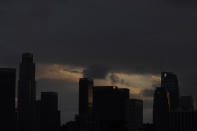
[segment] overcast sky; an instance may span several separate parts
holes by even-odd
[[[37,73],[36,71],[38,99],[40,91],[57,91],[59,94],[59,107],[62,112],[62,122],[64,123],[73,119],[78,110],[78,80],[85,72],[95,78],[95,85],[117,85],[122,88],[123,87],[130,88],[131,97],[136,98],[144,99],[144,118],[145,122],[151,122],[152,118],[152,94],[155,87],[159,82],[160,71],[170,71],[175,72],[178,76],[180,85],[181,95],[191,95],[197,100],[196,85],[197,63],[196,59],[197,53],[197,12],[195,0],[187,0],[185,3],[184,0],[0,0],[0,15],[1,19],[0,24],[0,65],[5,66],[18,67],[20,57],[23,52],[30,52],[34,53],[37,69]]]

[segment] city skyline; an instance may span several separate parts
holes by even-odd
[[[197,39],[196,35],[197,31],[197,18],[196,1],[192,0],[182,1],[184,0],[139,0],[141,1],[121,0],[51,0],[3,0],[0,5],[0,14],[1,18],[0,25],[1,30],[0,33],[0,66],[16,67],[18,70],[20,55],[24,52],[33,52],[37,65],[36,78],[38,86],[37,93],[44,91],[53,91],[58,92],[59,96],[60,107],[64,122],[71,120],[78,110],[78,79],[82,77],[84,73],[91,74],[94,79],[96,85],[116,85],[119,87],[125,87],[130,89],[131,96],[144,99],[144,117],[145,122],[152,122],[152,97],[154,88],[152,84],[157,86],[161,71],[168,71],[177,74],[179,81],[181,95],[192,95],[196,103],[197,99],[197,90],[196,85],[197,63],[196,59],[197,53]],[[36,98],[40,98],[39,94]]]
[[[38,87],[36,83],[36,63],[34,60],[34,54],[27,52],[22,54],[22,58],[19,67],[19,72],[16,76],[16,68],[0,68],[0,74],[1,78],[0,83],[4,90],[1,99],[4,106],[3,107],[1,113],[5,113],[7,117],[3,117],[3,125],[7,125],[11,119],[11,122],[9,127],[11,130],[22,131],[28,130],[33,131],[42,131],[46,130],[51,131],[65,130],[74,131],[106,131],[110,130],[119,131],[144,131],[148,130],[161,131],[170,131],[177,130],[192,131],[196,130],[197,111],[194,105],[193,97],[189,95],[187,96],[180,94],[180,89],[178,77],[174,72],[161,72],[160,77],[160,83],[154,90],[152,112],[153,121],[148,123],[144,119],[144,99],[131,98],[130,88],[119,88],[118,86],[110,85],[112,86],[105,85],[99,86],[95,84],[92,76],[85,70],[83,71],[83,75],[78,82],[78,112],[74,114],[74,120],[70,120],[67,122],[62,121],[61,109],[57,109],[62,105],[58,101],[58,93],[51,91],[42,91],[40,100],[36,98],[36,90]],[[18,82],[16,87],[16,80],[18,80]],[[17,102],[14,101],[17,97]],[[111,84],[114,84],[113,80]],[[18,79],[16,79],[17,75]],[[113,78],[114,82],[115,78]]]
[[[120,78],[113,78],[114,76],[115,75],[111,74],[112,75],[108,77],[112,77],[110,82],[107,83],[107,82],[100,80],[102,82],[95,82],[96,81],[98,80],[99,81],[99,79],[94,79],[94,81],[96,84],[94,84],[99,86],[103,85],[108,86],[114,85],[115,87],[116,85],[120,88],[126,88],[130,89],[130,98],[134,98],[143,99],[146,106],[146,102],[147,102],[143,94],[137,94],[136,96],[136,94],[132,92],[132,88],[128,86],[130,85],[125,86],[122,84],[123,86],[117,82],[117,83],[116,84],[116,79],[120,80],[118,79]],[[80,101],[75,101],[74,105],[75,104],[76,105],[75,109],[72,114],[71,114],[65,110],[62,110],[62,106],[64,107],[69,106],[69,103],[65,104],[60,101],[58,102],[60,103],[58,107],[62,112],[61,117],[62,124],[74,119],[76,114],[77,114],[78,110],[78,102]],[[161,81],[159,81],[159,77],[161,76],[156,76],[156,75],[154,76],[150,76],[152,77],[149,82],[150,82],[154,85],[151,86],[155,86],[151,89],[153,90],[149,90],[145,88],[139,93],[147,93],[148,96],[149,94],[149,98],[148,101],[152,102],[153,99],[152,98],[154,90],[157,86],[161,84]],[[146,109],[146,107],[145,107],[143,111],[144,111],[144,122],[147,122],[152,123],[152,107],[150,108],[150,112],[148,112],[149,117],[147,120],[146,115],[147,115],[145,111]],[[39,91],[37,91],[37,95],[36,97],[37,101],[40,97],[40,93],[42,92],[51,91],[57,91],[55,92],[62,94],[60,93],[65,94],[65,92],[61,92],[54,88],[52,89],[47,89]],[[81,71],[82,75],[77,78],[75,82],[77,83],[76,90],[75,89],[76,96],[72,96],[75,97],[78,99],[78,80],[84,75],[88,76],[88,74],[86,70],[85,71]],[[64,113],[65,112],[69,114],[70,114],[70,118],[65,118]],[[60,78],[64,80],[66,77],[65,78],[63,77],[65,74],[61,76],[59,73],[57,76],[60,75]],[[37,88],[39,89],[40,84],[37,84]],[[59,95],[61,100],[63,96],[61,95]],[[50,68],[46,68],[47,71],[48,69],[50,73]],[[44,75],[40,78],[45,77],[45,75]],[[78,71],[72,71],[75,73]],[[152,106],[152,103],[151,105],[148,106]],[[57,67],[59,66],[57,65],[56,65]],[[41,75],[38,73],[37,73],[37,74]],[[37,80],[39,80],[38,77]],[[147,94],[144,94],[145,96]],[[19,71],[18,69],[17,72]],[[79,70],[78,73],[80,72]],[[35,76],[36,78],[36,73]],[[47,74],[50,75],[52,74]],[[143,76],[142,79],[143,81]],[[123,81],[126,82],[128,81]],[[195,104],[195,99],[194,102]],[[35,60],[34,62],[36,62]],[[71,71],[70,73],[72,73]],[[91,71],[90,73],[92,73]],[[72,76],[71,74],[70,76]],[[62,77],[64,78],[61,78]],[[194,106],[195,108],[195,105]]]

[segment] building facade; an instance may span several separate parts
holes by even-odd
[[[176,111],[179,107],[179,86],[177,77],[174,73],[170,72],[162,72],[161,75],[161,88],[164,88],[169,94],[168,98],[170,111]]]
[[[157,87],[154,94],[153,107],[153,121],[155,129],[155,131],[166,131],[167,129],[167,127],[168,113],[170,109],[169,108],[169,102],[167,97],[167,93],[165,89],[166,88]]]
[[[142,127],[143,123],[143,101],[138,99],[130,99],[128,105],[128,128],[133,131],[137,131],[138,130]]]
[[[22,56],[22,61],[20,64],[19,76],[18,87],[18,130],[21,131],[35,131],[36,129],[36,90],[35,71],[35,64],[33,61],[33,54],[29,53],[24,53]]]
[[[192,96],[181,96],[180,99],[180,103],[179,110],[186,112],[192,112],[194,109],[194,102]]]
[[[94,127],[96,131],[103,131],[112,130],[113,127],[118,125],[122,126],[127,123],[127,113],[129,97],[129,89],[120,89],[116,87],[112,86],[95,86],[93,90],[94,90],[93,97],[93,109],[94,123],[95,123]]]
[[[195,131],[197,130],[196,126],[197,128],[197,112],[191,111],[193,112],[187,112],[178,111],[174,112],[169,112],[168,127],[168,131]]]
[[[80,78],[79,83],[79,130],[82,131],[88,131],[92,130],[93,127],[91,126],[93,125],[92,122],[92,114],[93,98],[93,79],[89,78]]]
[[[59,130],[60,126],[60,111],[58,109],[58,96],[56,92],[43,92],[41,93],[40,112],[41,112],[40,115],[40,125],[41,131],[55,131]]]
[[[0,89],[1,87],[0,97],[1,105],[2,105],[0,109],[1,115],[0,119],[1,121],[1,130],[9,130],[16,131],[16,120],[15,103],[15,92],[16,74],[16,69],[10,68],[0,68]]]

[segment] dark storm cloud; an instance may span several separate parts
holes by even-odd
[[[197,5],[197,1],[195,0],[166,0],[166,2],[173,4],[175,6],[180,6],[191,7],[189,8],[193,7],[196,7]]]
[[[111,73],[109,76],[110,79],[112,84],[119,84],[117,83],[122,84],[128,86],[132,86],[130,84],[123,79],[116,75],[117,74]]]
[[[20,58],[20,53],[29,51],[34,53],[36,61],[40,63],[78,65],[76,66],[89,67],[95,64],[104,65],[114,72],[138,73],[143,74],[151,73],[156,74],[160,73],[161,62],[164,70],[176,72],[180,78],[184,77],[184,86],[181,86],[182,94],[187,93],[194,96],[197,101],[196,90],[197,92],[196,83],[197,63],[196,59],[197,53],[197,36],[197,10],[185,5],[181,7],[176,4],[173,5],[166,0],[78,0],[3,0],[0,6],[0,15],[1,19],[0,24],[0,54],[1,65],[18,65]],[[97,76],[106,76],[103,73]],[[160,61],[163,57],[163,62]]]
[[[112,83],[115,84],[119,82],[120,80],[120,79],[117,75],[113,74],[111,74],[110,77]]]
[[[86,67],[83,71],[83,73],[84,77],[88,77],[86,76],[91,77],[97,79],[104,79],[109,71],[108,68],[101,65],[92,65],[88,67]]]
[[[165,56],[167,65],[168,63],[172,68],[183,69],[188,66],[187,62],[193,62],[191,57],[195,54],[196,47],[194,43],[197,41],[195,37],[196,27],[196,12],[186,9],[177,9],[166,4],[163,0],[137,1],[130,1],[128,0],[123,2],[118,0],[84,1],[75,0],[61,1],[48,1],[43,0],[39,1],[34,1],[16,2],[4,5],[6,9],[6,15],[2,16],[1,27],[2,25],[1,36],[1,43],[6,45],[12,54],[10,55],[14,56],[26,50],[35,52],[36,56],[39,56],[39,61],[49,63],[54,63],[73,64],[85,66],[93,65],[99,63],[106,65],[115,70],[122,70],[139,73],[150,73],[158,71],[161,56]],[[193,67],[197,66],[196,62],[192,64]]]

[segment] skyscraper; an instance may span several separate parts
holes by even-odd
[[[22,54],[22,61],[20,65],[19,79],[18,84],[18,123],[18,127],[19,131],[35,131],[36,113],[36,107],[35,109],[36,101],[36,90],[35,71],[35,65],[33,61],[33,54],[29,53],[26,53]]]
[[[179,89],[177,76],[174,73],[170,72],[162,72],[161,75],[161,88],[163,88],[169,92],[169,98],[168,96],[169,101],[170,111],[174,111],[178,109],[179,105]]]
[[[59,129],[60,125],[60,111],[58,109],[58,96],[56,92],[42,92],[41,95],[41,103],[40,108],[41,106],[40,121],[41,131],[57,131]]]
[[[89,78],[81,78],[79,82],[79,115],[82,115],[88,113],[91,108],[92,108],[93,100],[93,79]]]
[[[15,131],[16,129],[16,123],[15,106],[15,92],[16,74],[16,69],[8,68],[0,68],[0,89],[1,87],[0,96],[0,100],[1,106],[0,110],[1,118],[0,116],[1,124],[0,130],[8,130]]]
[[[92,130],[89,128],[93,128],[91,126],[92,117],[92,113],[93,97],[93,79],[89,78],[80,78],[79,83],[79,125],[80,131],[85,131]]]
[[[168,126],[167,123],[168,117],[169,107],[168,100],[167,95],[168,97],[166,90],[163,88],[157,87],[154,94],[153,112],[153,121],[155,128],[156,131],[166,131]]]
[[[128,105],[128,126],[130,130],[139,130],[139,128],[141,128],[143,124],[143,101],[138,99],[130,99]]]

